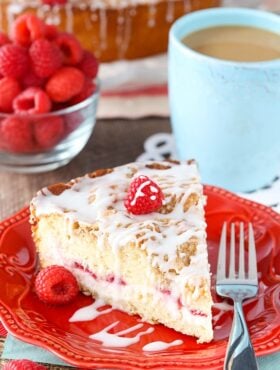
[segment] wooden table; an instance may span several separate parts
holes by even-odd
[[[123,164],[135,160],[137,156],[143,152],[143,142],[151,135],[158,132],[170,132],[170,125],[168,119],[153,118],[147,118],[140,120],[101,120],[97,122],[92,137],[84,150],[68,165],[57,170],[41,174],[28,175],[16,174],[5,172],[0,172],[0,220],[7,218],[23,207],[28,204],[30,200],[39,189],[49,184],[68,180],[99,168],[105,168]],[[52,370],[65,369],[74,369],[69,367],[51,366],[47,367]],[[0,355],[1,355],[5,338],[0,336]],[[0,361],[0,367],[5,361]]]

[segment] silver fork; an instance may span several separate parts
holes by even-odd
[[[258,289],[256,254],[254,235],[252,224],[248,224],[248,269],[245,268],[244,244],[244,224],[240,223],[239,251],[238,272],[235,268],[236,262],[235,243],[235,225],[233,222],[230,227],[230,247],[229,256],[228,258],[226,249],[227,239],[227,224],[224,222],[221,235],[218,260],[216,284],[216,290],[218,295],[232,299],[234,303],[234,315],[232,327],[226,353],[224,365],[224,370],[254,370],[258,369],[255,354],[251,342],[243,312],[242,305],[243,300],[256,296]],[[229,269],[228,274],[226,274],[226,261],[229,257]]]

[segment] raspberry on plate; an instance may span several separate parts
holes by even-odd
[[[34,41],[30,47],[29,51],[29,55],[31,60],[32,67],[37,76],[44,78],[50,77],[53,73],[59,69],[62,64],[62,56],[58,46],[54,43],[45,39],[40,39],[35,41]]]
[[[16,113],[26,113],[30,114],[45,113],[49,112],[51,109],[51,102],[48,96],[45,91],[38,87],[29,87],[18,95],[13,102],[13,108]]]
[[[13,153],[26,153],[31,152],[34,148],[33,140],[30,122],[26,117],[11,116],[4,119],[1,123],[0,128],[1,146]]]
[[[79,63],[82,59],[83,55],[83,50],[80,43],[74,35],[67,33],[60,33],[55,40],[56,43],[61,51],[61,52],[63,56],[63,64],[66,65],[75,65]]]
[[[83,73],[78,69],[74,67],[63,67],[56,72],[55,72],[53,76],[48,80],[46,87],[46,91],[51,99],[55,102],[64,102],[69,100],[73,97],[81,92],[84,86],[85,77]]]
[[[22,360],[12,360],[6,363],[2,368],[2,370],[46,370],[48,369],[44,366],[30,360],[24,359],[20,359]]]
[[[13,44],[5,44],[0,49],[0,73],[4,76],[8,77],[21,78],[27,71],[29,66],[29,62],[27,50],[23,47],[19,45]]]
[[[45,33],[45,27],[44,22],[32,13],[25,13],[17,18],[13,24],[12,31],[12,38],[15,42],[24,46],[28,46],[35,40],[43,38]]]
[[[7,113],[12,112],[13,108],[13,101],[18,94],[20,93],[21,89],[21,88],[17,80],[13,78],[9,77],[3,77],[0,81],[0,112],[5,112]]]
[[[64,121],[61,117],[55,116],[50,117],[46,118],[33,119],[33,126],[35,141],[37,142],[38,146],[44,149],[49,149],[55,146],[63,137],[65,133]]]
[[[62,266],[52,265],[41,270],[36,277],[35,282],[35,290],[38,297],[43,302],[55,305],[60,305],[64,304],[69,303],[78,295],[79,289],[76,279],[72,273],[68,270]]]
[[[128,211],[129,212],[136,215],[145,214],[153,212],[159,210],[163,203],[164,196],[161,190],[158,185],[147,176],[142,175],[135,178],[131,183],[128,189],[127,196],[124,203]]]

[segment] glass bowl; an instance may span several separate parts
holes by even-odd
[[[54,111],[44,114],[28,114],[0,113],[0,170],[22,173],[33,173],[50,171],[67,164],[84,148],[90,137],[95,126],[97,106],[99,95],[99,84],[97,83],[95,92],[85,100],[72,106]]]

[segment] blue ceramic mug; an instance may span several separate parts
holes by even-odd
[[[237,8],[217,8],[192,13],[181,18],[174,23],[170,31],[169,38],[168,64],[169,96],[171,115],[171,121],[177,147],[178,154],[181,159],[194,158],[198,161],[203,182],[223,187],[235,191],[250,191],[266,185],[280,172],[280,59],[260,62],[233,62],[209,57],[192,50],[182,43],[182,38],[187,35],[203,28],[226,25],[237,25],[258,27],[280,34],[280,16],[256,10]]]

